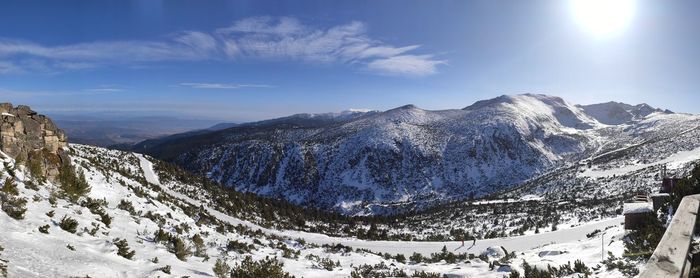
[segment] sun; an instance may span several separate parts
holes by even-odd
[[[595,36],[602,37],[608,36],[619,33],[626,29],[633,17],[636,9],[636,4],[635,0],[570,0],[570,5],[576,21],[585,31],[589,32]]]

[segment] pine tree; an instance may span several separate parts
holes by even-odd
[[[188,245],[186,243],[182,238],[176,236],[171,238],[171,248],[172,248],[171,252],[175,254],[178,259],[182,261],[187,261],[187,258],[192,255],[191,247]]]
[[[165,231],[161,228],[160,228],[154,232],[153,241],[156,243],[161,243],[168,242],[170,239],[170,234]]]
[[[2,188],[0,188],[0,208],[9,216],[17,220],[23,219],[27,209],[26,206],[27,200],[24,198],[18,197],[19,191],[15,182],[14,178],[10,177],[5,180]]]
[[[73,167],[68,161],[62,163],[59,172],[59,182],[61,187],[62,194],[68,198],[73,202],[77,202],[79,198],[85,195],[91,191],[91,187],[86,180],[84,174],[83,170],[78,170],[77,173]]]
[[[194,245],[195,251],[194,250],[194,255],[198,257],[202,257],[206,256],[206,247],[202,238],[199,234],[195,234],[192,238],[192,241]]]
[[[27,167],[32,177],[34,177],[39,183],[43,183],[46,179],[44,175],[43,164],[43,160],[42,153],[40,152],[35,152],[29,156],[27,163]]]
[[[217,260],[214,267],[213,266],[213,270],[217,278],[226,278],[228,277],[231,270],[230,266],[227,265],[224,260],[218,259]]]
[[[259,261],[253,261],[252,256],[246,256],[242,262],[234,267],[231,273],[231,278],[255,278],[259,277],[280,278],[289,278],[293,276],[283,270],[283,264],[275,258],[266,258]]]
[[[3,186],[0,190],[0,192],[9,196],[17,196],[19,195],[19,191],[13,177],[9,177],[4,181]]]
[[[410,256],[409,260],[415,263],[421,263],[423,261],[423,257],[422,254],[415,252]]]

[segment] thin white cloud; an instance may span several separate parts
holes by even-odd
[[[435,59],[433,54],[415,53],[421,45],[394,46],[370,37],[365,24],[357,21],[346,24],[323,28],[304,24],[294,17],[254,17],[236,21],[230,26],[209,32],[183,31],[157,40],[103,41],[54,46],[43,45],[28,41],[0,38],[0,73],[76,70],[116,65],[135,65],[163,61],[200,61],[213,60],[231,63],[239,59],[275,61],[296,61],[308,63],[339,64],[369,69],[373,72],[383,74],[417,76],[427,75],[436,73],[438,67],[447,61]]]
[[[298,19],[289,17],[281,17],[277,19],[270,17],[252,17],[237,21],[232,25],[225,28],[221,28],[217,30],[220,33],[245,33],[264,34],[287,35],[297,34],[305,31],[307,27],[301,24]]]
[[[445,64],[448,62],[441,60],[436,60],[430,55],[400,55],[381,59],[374,60],[367,65],[369,69],[376,72],[395,75],[405,75],[422,76],[436,73],[438,65]]]
[[[243,84],[221,83],[180,83],[179,86],[189,87],[197,89],[231,89],[252,88],[273,88],[276,86],[261,84]]]
[[[21,71],[15,64],[7,61],[0,61],[0,74],[12,73],[16,73]]]
[[[124,89],[117,86],[111,85],[101,85],[100,87],[94,88],[85,89],[83,90],[89,92],[108,93],[121,92],[125,91]]]
[[[29,60],[39,60],[48,65],[61,65],[66,69],[75,69],[76,65],[91,66],[106,64],[178,60],[202,60],[215,58],[216,42],[210,35],[197,32],[184,32],[162,41],[110,41],[83,43],[59,46],[45,46],[26,41],[16,40],[0,39],[0,59],[15,59],[22,62]]]

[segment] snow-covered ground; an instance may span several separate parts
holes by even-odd
[[[479,254],[492,246],[502,246],[510,251],[523,251],[552,244],[574,242],[586,239],[586,235],[598,229],[602,230],[611,226],[618,226],[623,223],[624,217],[619,217],[597,221],[574,227],[561,229],[556,231],[522,236],[479,240],[474,244],[466,241],[463,247],[461,241],[436,242],[414,241],[370,241],[351,238],[339,238],[320,234],[297,231],[283,231],[268,229],[255,224],[232,217],[212,209],[208,209],[209,212],[223,220],[235,225],[241,224],[256,230],[260,229],[267,233],[294,238],[302,238],[308,242],[319,244],[340,244],[356,248],[360,248],[382,253],[401,254],[409,256],[415,252],[427,255],[438,252],[445,246],[451,251],[458,253],[470,253]],[[143,168],[146,179],[152,183],[160,185],[157,175],[154,173],[152,163],[142,155],[137,155]],[[162,186],[171,195],[181,198],[194,205],[199,206],[200,202]]]
[[[579,176],[584,177],[597,178],[614,176],[615,175],[623,175],[650,167],[665,164],[670,168],[677,168],[686,163],[698,160],[700,159],[700,148],[696,148],[688,151],[681,151],[661,160],[649,163],[637,163],[621,167],[601,170],[596,168],[587,169],[579,174]]]
[[[521,253],[522,258],[535,265],[544,268],[548,265],[558,266],[579,259],[588,265],[594,266],[602,261],[602,256],[609,251],[619,257],[624,249],[622,241],[624,217],[619,217],[591,222],[580,226],[544,233],[513,237],[479,240],[474,243],[467,240],[463,246],[461,241],[440,242],[390,241],[370,241],[351,238],[339,238],[320,234],[296,231],[281,231],[264,228],[250,222],[234,218],[212,209],[207,210],[220,219],[236,225],[241,224],[256,230],[259,229],[267,233],[290,238],[301,238],[308,242],[318,244],[338,244],[378,252],[394,254],[403,254],[407,257],[415,253],[419,253],[425,256],[435,253],[439,253],[444,246],[453,253],[463,253],[482,254],[488,247],[501,246],[510,252]],[[469,263],[447,264],[427,264],[409,265],[406,269],[433,271],[465,277],[499,277],[506,274],[490,271],[487,264],[475,264]],[[154,172],[152,163],[142,155],[138,155],[146,178],[149,182],[160,184],[157,176]],[[201,205],[198,201],[163,187],[166,191],[195,205]],[[591,239],[586,236],[597,230],[606,231],[604,235],[598,235]],[[553,255],[539,256],[543,252],[548,252]],[[620,273],[607,273],[606,276],[613,275]]]
[[[73,156],[74,163],[84,170],[91,189],[89,197],[107,202],[105,210],[113,218],[108,228],[88,209],[59,198],[53,206],[49,200],[56,187],[49,183],[40,185],[38,190],[29,189],[26,184],[31,178],[26,175],[22,166],[15,167],[11,159],[5,158],[16,178],[20,194],[28,199],[26,216],[20,221],[0,212],[0,243],[5,249],[0,258],[8,260],[10,277],[63,277],[88,275],[97,277],[213,277],[212,267],[217,259],[224,259],[232,266],[248,255],[258,260],[268,256],[277,257],[284,265],[283,269],[298,277],[348,277],[353,268],[363,264],[374,265],[382,263],[392,269],[402,269],[410,275],[414,271],[436,272],[461,277],[504,277],[511,268],[519,271],[523,259],[536,266],[543,267],[581,260],[590,267],[600,264],[600,234],[588,239],[586,235],[597,229],[606,231],[603,247],[618,257],[622,252],[622,244],[619,239],[624,233],[620,225],[621,218],[608,219],[573,227],[561,227],[561,230],[517,237],[478,240],[474,246],[470,242],[425,242],[371,241],[333,237],[313,233],[267,229],[206,207],[206,213],[221,221],[248,227],[250,232],[260,230],[262,234],[254,235],[234,229],[222,233],[215,224],[200,224],[183,210],[186,206],[175,199],[197,206],[202,205],[195,198],[181,194],[161,183],[153,169],[153,164],[144,156],[94,148],[74,146],[78,154]],[[451,263],[402,263],[363,251],[333,252],[318,245],[338,243],[375,252],[410,255],[416,252],[426,255],[439,252],[445,245],[449,252],[480,254],[489,247],[500,246],[517,255],[509,267],[490,269],[489,264],[477,258]],[[198,234],[205,238],[205,252],[210,258],[190,256],[186,262],[180,260],[163,245],[153,242],[153,233],[160,228],[186,239]],[[142,174],[146,181],[160,187],[158,190],[133,178],[98,167],[87,158],[102,160],[103,165],[112,165],[109,161],[119,161],[122,172]],[[117,238],[126,239],[130,248],[137,253],[131,260],[118,256],[113,241]],[[64,215],[78,220],[79,228],[75,234],[63,230],[57,224]],[[250,252],[242,254],[224,248],[230,239],[255,246]],[[130,202],[139,213],[135,215],[116,207],[123,200]],[[331,270],[322,268],[318,260],[326,258],[340,264]],[[281,246],[300,253],[298,257],[283,257]],[[162,223],[143,216],[145,212],[163,216]],[[49,224],[49,234],[40,233],[38,227]],[[615,272],[603,272],[598,276],[621,277]],[[170,275],[161,270],[164,266],[171,266]],[[2,180],[10,176],[6,169],[2,174]],[[98,224],[94,234],[88,233]],[[305,244],[300,244],[299,239],[304,239]],[[137,194],[136,189],[144,191]]]

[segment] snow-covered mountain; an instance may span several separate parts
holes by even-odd
[[[632,105],[616,102],[609,102],[605,103],[588,105],[583,105],[577,106],[580,108],[587,114],[601,123],[611,125],[618,125],[641,120],[653,113],[659,113],[672,114],[672,111],[654,108],[646,104]]]
[[[46,150],[56,143],[50,136],[40,140],[2,129],[2,135],[17,139],[0,146],[0,224],[0,277],[288,277],[287,273],[301,277],[420,277],[500,277],[527,274],[535,267],[568,276],[625,277],[628,262],[622,259],[625,232],[617,212],[621,197],[587,200],[572,194],[573,190],[597,193],[586,184],[592,181],[630,192],[633,186],[604,183],[609,175],[640,176],[644,181],[647,169],[667,160],[684,165],[700,156],[691,138],[700,138],[698,129],[681,129],[697,121],[682,115],[665,115],[646,119],[633,128],[601,126],[559,99],[543,96],[501,97],[489,105],[474,105],[464,110],[426,111],[410,106],[342,121],[323,130],[340,138],[356,136],[354,142],[390,148],[391,144],[376,140],[368,143],[356,133],[375,132],[390,139],[403,138],[396,133],[410,131],[403,140],[416,141],[410,151],[433,154],[431,140],[443,140],[438,131],[465,134],[464,128],[487,122],[487,118],[469,119],[479,114],[489,114],[512,121],[512,132],[530,132],[534,142],[562,129],[561,137],[598,132],[623,132],[629,136],[620,138],[633,144],[626,147],[602,145],[592,152],[591,168],[565,164],[550,172],[560,181],[572,175],[582,178],[572,185],[557,186],[556,182],[548,182],[539,187],[527,183],[511,192],[540,192],[545,198],[531,197],[509,200],[483,200],[394,217],[350,217],[301,208],[282,201],[236,192],[173,165],[144,155],[81,145],[61,145],[58,150],[63,158],[56,173],[41,171],[35,160],[54,157]],[[520,146],[524,150],[550,152],[553,163],[575,155],[545,146],[539,149]],[[628,151],[648,149],[671,155],[663,161],[652,162],[644,152]],[[599,242],[610,241],[605,250],[613,254],[604,263],[599,260]],[[40,155],[28,160],[20,153],[8,154],[16,145]],[[535,107],[545,112],[519,115],[508,111],[514,108]],[[558,105],[542,106],[532,99],[553,100]],[[469,247],[462,240],[470,236],[476,238]],[[367,126],[380,126],[385,129],[368,129]],[[268,130],[257,126],[249,130]],[[550,158],[541,153],[543,161]],[[660,128],[669,125],[677,129]],[[559,189],[569,190],[559,195]]]
[[[370,214],[394,212],[396,208],[424,207],[443,202],[490,194],[519,185],[532,178],[568,163],[583,160],[601,151],[635,142],[663,136],[667,128],[677,128],[666,118],[695,119],[692,115],[675,114],[641,105],[608,104],[585,106],[575,106],[557,97],[532,94],[523,94],[480,101],[463,109],[431,111],[409,105],[382,112],[361,113],[350,117],[301,115],[241,125],[223,130],[190,136],[175,136],[155,141],[146,141],[138,145],[135,150],[174,162],[194,172],[205,173],[210,177],[237,190],[286,199],[297,204],[336,210],[351,214]],[[631,116],[611,117],[619,107]],[[696,125],[695,121],[687,120],[684,124]]]
[[[595,266],[598,262],[598,238],[587,236],[606,229],[609,237],[619,238],[624,234],[619,217],[569,227],[562,225],[559,231],[542,230],[541,235],[528,230],[527,235],[517,238],[493,238],[480,240],[468,248],[456,240],[428,242],[400,241],[370,241],[263,226],[267,217],[277,218],[274,223],[283,222],[290,207],[281,207],[248,199],[235,199],[230,190],[201,185],[202,180],[174,170],[162,162],[143,155],[73,144],[67,148],[73,168],[62,169],[76,174],[78,183],[88,187],[78,195],[69,190],[71,184],[48,181],[33,175],[25,165],[0,152],[0,158],[4,166],[0,171],[0,198],[2,206],[0,217],[0,277],[281,277],[286,273],[300,277],[437,277],[451,276],[502,277],[513,271],[523,273],[524,267],[519,264],[524,260],[541,269],[556,267],[574,274],[568,261],[581,260],[584,265]],[[330,231],[335,223],[317,220],[308,224],[311,228]],[[609,277],[624,277],[618,270],[597,268],[594,274]],[[613,240],[607,249],[620,257],[623,251],[622,240]],[[553,250],[577,250],[571,253],[543,257],[539,254]],[[360,229],[366,225],[358,222],[350,226],[336,226],[335,230]],[[271,210],[269,216],[260,211]],[[459,224],[453,228],[468,228]],[[581,269],[593,273],[587,266]]]

